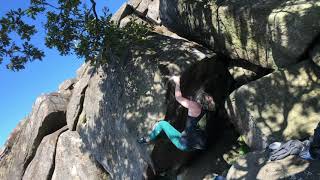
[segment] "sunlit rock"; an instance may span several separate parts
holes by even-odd
[[[152,166],[150,155],[150,151],[136,142],[137,138],[141,135],[145,135],[151,130],[154,123],[159,120],[163,119],[166,112],[167,83],[170,75],[182,73],[191,64],[199,61],[204,57],[212,55],[211,52],[193,43],[187,41],[175,39],[160,35],[152,34],[146,43],[136,45],[130,49],[127,56],[122,59],[108,59],[107,68],[100,67],[93,73],[85,93],[85,97],[83,103],[83,108],[78,122],[77,129],[86,147],[94,156],[101,165],[111,174],[112,178],[119,179],[143,179],[146,175],[147,168]],[[77,91],[77,84],[74,91]],[[69,107],[76,107],[70,104]]]
[[[22,179],[25,180],[33,180],[36,176],[38,180],[44,180],[51,179],[53,171],[55,167],[55,163],[56,147],[58,139],[61,133],[62,133],[68,129],[67,126],[66,126],[55,132],[44,137],[41,142],[33,159],[28,166],[24,174]]]
[[[36,153],[37,149],[40,144],[43,137],[54,132],[62,127],[66,125],[65,113],[68,99],[58,93],[51,93],[38,97],[33,107],[32,112],[26,119],[21,122],[11,135],[6,143],[4,152],[1,156],[0,163],[0,179],[8,179],[12,180],[21,179],[27,167],[32,160]]]
[[[282,141],[290,139],[305,138],[313,134],[313,130],[319,121],[320,113],[319,114],[320,104],[319,102],[320,90],[319,70],[312,62],[306,61],[286,69],[277,71],[260,79],[242,86],[233,92],[227,100],[225,106],[232,121],[238,130],[243,134],[248,145],[254,149],[263,149],[270,143],[274,141]]]
[[[52,180],[62,180],[60,179],[68,180],[72,180],[76,179],[81,180],[88,180],[86,179],[95,180],[105,180],[109,179],[107,174],[94,159],[90,154],[90,152],[86,151],[82,142],[77,132],[73,131],[67,131],[63,133],[59,137],[56,148],[55,163],[54,170],[52,176]]]
[[[320,162],[318,161],[307,161],[300,158],[296,156],[289,156],[284,159],[276,161],[268,161],[268,157],[267,153],[259,152],[252,152],[237,160],[229,170],[226,178],[229,180],[248,179],[257,179],[261,180],[280,179],[319,179],[320,169],[319,170]]]
[[[320,32],[320,22],[315,19],[320,19],[320,1],[294,0],[279,0],[261,1],[257,0],[251,1],[200,1],[178,0],[160,0],[160,15],[162,24],[166,26],[181,36],[199,43],[207,45],[214,49],[224,51],[234,58],[241,58],[249,61],[255,64],[275,69],[284,67],[296,63],[301,55],[305,52],[313,40]]]

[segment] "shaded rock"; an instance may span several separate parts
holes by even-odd
[[[54,132],[62,127],[66,124],[65,114],[67,103],[67,99],[58,93],[52,93],[38,97],[33,107],[32,112],[18,127],[13,133],[6,144],[7,151],[0,161],[0,179],[11,179],[9,180],[21,179],[27,167],[33,158],[40,143],[43,137]]]
[[[83,148],[83,144],[77,132],[73,131],[68,131],[61,134],[58,141],[56,149],[55,164],[55,168],[52,176],[52,180],[58,180],[62,179],[69,180],[77,179],[82,180],[80,179],[87,180],[87,179],[94,180],[99,180],[108,179],[108,174],[95,162],[93,157]]]
[[[133,11],[131,7],[126,3],[124,3],[112,17],[111,20],[112,21],[117,25],[119,25],[121,20],[128,15],[130,15],[132,12]]]
[[[222,134],[224,129],[222,125],[226,125],[227,119],[222,117],[217,117],[218,111],[220,111],[224,104],[225,99],[233,89],[233,85],[234,83],[225,63],[227,57],[220,54],[217,54],[210,58],[206,58],[198,62],[191,64],[187,69],[183,71],[181,78],[181,90],[184,97],[192,97],[197,93],[199,89],[203,89],[213,97],[217,111],[207,112],[206,115],[206,122],[204,126],[208,136],[208,144],[215,146],[217,137]],[[152,161],[153,159],[155,169],[158,174],[162,174],[166,173],[173,174],[179,173],[179,169],[186,165],[199,155],[197,152],[183,152],[179,150],[169,141],[167,137],[163,134],[163,136],[160,135],[159,140],[156,144],[152,153]],[[182,131],[185,127],[187,113],[187,109],[181,107],[181,105],[174,99],[174,86],[171,84],[167,91],[167,110],[165,119],[171,123],[177,130]]]
[[[56,148],[57,142],[60,135],[62,133],[68,129],[67,126],[66,126],[55,132],[44,137],[41,142],[38,148],[35,156],[28,166],[24,174],[22,179],[25,180],[31,180],[35,178],[35,177],[39,180],[44,180],[51,179],[55,166],[55,162]]]
[[[317,44],[311,52],[311,58],[314,63],[319,67],[320,67],[320,44]]]
[[[231,151],[237,143],[237,139],[238,135],[232,127],[225,128],[223,133],[218,139],[216,143],[207,150],[203,152],[195,159],[191,161],[189,166],[184,169],[182,173],[178,176],[177,180],[187,180],[204,179],[212,174],[226,175],[227,170],[232,166],[225,160],[224,155]]]
[[[309,45],[320,32],[320,22],[315,19],[320,19],[320,2],[303,0],[296,1],[292,0],[281,0],[261,1],[257,0],[249,1],[200,1],[178,0],[160,0],[160,15],[162,24],[166,26],[181,36],[224,52],[231,55],[232,58],[240,58],[245,59],[255,64],[271,68],[285,67],[296,63],[301,55],[308,49]]]
[[[268,68],[264,68],[260,66],[254,64],[242,59],[231,59],[229,62],[229,64],[228,69],[233,78],[236,82],[236,87],[246,84],[252,81],[260,78],[272,72],[273,70]]]
[[[309,61],[305,61],[301,63],[283,70],[277,71],[260,79],[242,86],[232,93],[225,103],[225,107],[232,121],[240,133],[244,135],[246,143],[253,149],[264,149],[270,143],[274,141],[285,141],[291,139],[300,139],[305,138],[313,134],[313,129],[315,128],[320,116],[319,112],[320,104],[318,100],[320,95],[320,82],[319,78],[320,70],[314,64]]]
[[[320,178],[320,171],[319,167],[320,165],[320,161],[307,161],[300,158],[296,156],[289,156],[286,158],[281,160],[268,162],[268,157],[266,153],[260,152],[252,152],[241,158],[229,169],[227,176],[227,180],[250,179],[259,179],[263,180],[276,179],[301,179],[316,180]]]
[[[89,152],[91,152],[97,160],[111,175],[113,179],[141,179],[146,177],[146,170],[151,163],[150,156],[150,149],[148,150],[136,143],[138,136],[147,134],[157,120],[163,119],[166,112],[166,92],[168,76],[180,73],[193,63],[200,60],[207,55],[210,56],[211,52],[193,43],[185,41],[170,38],[156,34],[152,34],[145,43],[134,45],[129,51],[127,57],[108,61],[108,68],[100,68],[94,74],[85,93],[85,97],[83,105],[83,110],[79,120],[77,129]]]

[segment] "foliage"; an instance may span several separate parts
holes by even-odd
[[[240,151],[238,151],[240,155],[244,155],[248,153],[249,151],[250,153],[250,149],[246,143],[245,144],[244,138],[245,137],[241,136],[238,138],[239,150]]]
[[[16,71],[23,69],[26,62],[36,60],[42,60],[44,56],[44,52],[31,43],[31,39],[37,32],[36,27],[27,22],[38,20],[40,15],[45,15],[46,19],[44,27],[46,32],[45,45],[50,48],[55,48],[59,51],[61,55],[67,55],[72,53],[76,54],[79,58],[83,58],[96,64],[104,63],[103,61],[110,58],[112,52],[118,55],[121,51],[135,42],[143,41],[145,36],[149,31],[150,27],[145,24],[139,24],[132,21],[122,28],[118,28],[111,20],[111,15],[106,7],[103,10],[103,14],[98,16],[96,10],[96,4],[94,0],[90,0],[92,6],[88,7],[80,0],[60,0],[55,4],[50,4],[45,0],[30,0],[30,6],[26,9],[9,10],[0,20],[0,64],[6,58],[10,60],[6,68]],[[19,43],[10,38],[14,35],[20,39]]]

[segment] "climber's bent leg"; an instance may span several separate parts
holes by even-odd
[[[164,120],[162,120],[155,124],[151,133],[149,137],[151,141],[152,140],[155,140],[156,138],[161,132],[163,130],[170,140],[177,148],[181,150],[186,151],[187,149],[186,145],[182,144],[181,144],[180,140],[181,136],[181,133],[172,126],[171,124]]]

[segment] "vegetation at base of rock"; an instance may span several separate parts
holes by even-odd
[[[240,155],[244,155],[248,153],[249,151],[250,153],[250,148],[248,146],[245,142],[242,136],[240,136],[238,140],[239,145],[240,147],[239,146],[239,151],[238,151]]]
[[[247,154],[251,151],[249,146],[245,143],[244,138],[242,135],[240,136],[239,136],[236,142],[233,146],[232,149],[227,152],[223,155],[224,159],[229,165],[233,165],[237,160]]]
[[[85,60],[93,62],[93,64],[100,64],[105,63],[106,59],[110,59],[111,51],[116,55],[120,55],[124,50],[134,42],[140,42],[145,40],[144,38],[151,28],[149,25],[132,21],[122,28],[118,28],[118,26],[111,21],[111,14],[105,6],[103,9],[103,14],[99,17],[96,11],[96,1],[90,0],[91,6],[89,7],[83,2],[79,0],[72,0],[66,1],[60,0],[56,3],[51,2],[44,0],[30,0],[30,4],[28,8],[24,9],[11,10],[4,15],[0,20],[0,63],[7,62],[6,67],[11,70],[16,71],[24,69],[27,62],[37,60],[42,60],[45,55],[44,51],[38,48],[32,40],[37,32],[36,26],[31,23],[40,20],[39,15],[45,15],[44,27],[46,32],[45,45],[49,48],[56,48],[61,55],[75,54],[80,58],[85,58]]]

